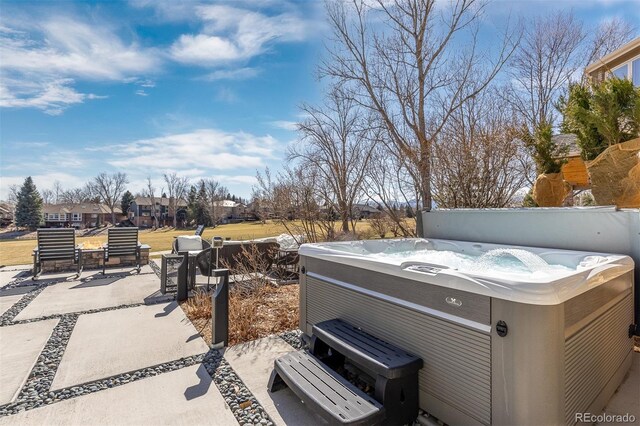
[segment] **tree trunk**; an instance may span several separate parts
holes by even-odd
[[[113,207],[111,210],[111,213],[112,225],[115,226],[115,212]]]
[[[421,152],[419,168],[422,200],[423,205],[421,210],[417,208],[416,223],[416,235],[419,237],[424,237],[424,232],[422,216],[423,212],[430,212],[432,204],[431,183],[431,167],[429,147],[428,142],[423,147]]]

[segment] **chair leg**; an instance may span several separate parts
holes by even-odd
[[[34,262],[33,275],[32,280],[35,281],[38,279],[41,274],[42,270],[42,266],[39,260],[38,262]]]
[[[136,257],[137,269],[137,273],[140,274],[141,270],[141,265],[140,256],[141,258],[140,251],[139,247],[136,251]]]
[[[78,252],[78,261],[77,273],[76,278],[79,279],[83,270],[83,259],[82,252],[80,249]]]
[[[107,252],[108,251],[104,250],[103,257],[103,269],[102,274],[105,275],[106,275],[106,266]]]

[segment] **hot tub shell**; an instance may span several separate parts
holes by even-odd
[[[569,263],[590,256],[599,256],[601,261],[577,271],[548,278],[510,279],[437,268],[432,264],[422,271],[412,270],[406,262],[390,261],[366,254],[383,251],[389,244],[427,244],[437,250],[443,249],[467,253],[480,253],[505,246],[458,241],[413,239],[302,245],[300,252],[300,329],[309,336],[314,323],[337,317],[421,357],[424,362],[419,381],[421,408],[448,424],[574,424],[576,413],[601,411],[630,368],[633,344],[628,332],[633,320],[633,262],[628,256],[525,247],[544,258]]]

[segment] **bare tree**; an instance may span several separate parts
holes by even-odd
[[[561,11],[541,17],[536,17],[528,21],[521,41],[510,63],[509,72],[512,78],[512,84],[508,94],[508,99],[522,120],[527,130],[532,135],[541,124],[554,125],[557,115],[555,104],[562,90],[581,67],[583,58],[582,44],[586,37],[581,24],[570,11]]]
[[[403,236],[407,237],[416,235],[415,228],[410,226],[406,219],[406,208],[404,213],[395,207],[399,205],[406,205],[413,213],[413,208],[420,205],[421,190],[416,184],[417,172],[412,169],[413,164],[405,162],[402,156],[394,155],[394,151],[389,149],[379,142],[376,147],[367,171],[368,175],[365,181],[366,190],[371,202],[377,203],[382,212],[381,217],[385,220],[386,226],[391,225],[386,222],[393,222]]]
[[[485,53],[478,51],[478,21],[483,8],[482,2],[477,0],[454,0],[450,7],[440,10],[435,7],[435,0],[410,0],[378,1],[375,7],[369,6],[366,0],[352,0],[352,7],[348,7],[342,0],[328,3],[328,15],[336,43],[322,69],[322,74],[333,77],[349,85],[351,95],[358,103],[376,112],[386,129],[392,147],[415,168],[415,186],[419,188],[424,210],[430,210],[432,201],[431,172],[433,147],[449,118],[463,104],[486,88],[502,68],[513,52],[518,38],[510,30],[505,31],[495,59],[491,62]],[[492,64],[486,68],[477,68],[480,61]]]
[[[177,214],[179,202],[185,200],[189,183],[188,178],[184,177],[178,177],[177,173],[172,173],[163,175],[167,187],[169,198],[169,213],[173,218],[173,227],[177,228]]]
[[[331,240],[335,238],[335,224],[333,218],[323,206],[324,198],[318,191],[322,184],[316,169],[299,165],[293,169],[287,168],[274,177],[267,168],[264,174],[258,173],[257,178],[258,183],[254,190],[254,199],[259,199],[261,204],[271,211],[276,221],[284,226],[287,231],[298,243],[307,242],[315,242]]]
[[[65,205],[70,208],[72,208],[80,204],[85,203],[93,202],[95,199],[95,197],[91,190],[91,185],[87,185],[82,188],[74,188],[67,190],[63,190],[59,193],[58,198],[58,202]]]
[[[55,180],[53,184],[53,194],[55,201],[52,202],[56,203],[60,203],[61,202],[60,198],[61,198],[63,192],[65,191],[60,181],[59,180]]]
[[[144,197],[148,197],[151,204],[152,215],[153,219],[153,229],[157,228],[159,224],[156,204],[155,193],[155,186],[154,188],[150,175],[147,178],[147,183],[146,188],[144,188],[142,192]]]
[[[56,202],[57,198],[55,195],[54,191],[53,191],[49,189],[43,189],[41,192],[41,196],[44,204],[53,204]]]
[[[289,152],[289,159],[299,159],[304,167],[315,168],[321,181],[319,188],[325,199],[325,204],[335,210],[340,218],[342,230],[346,234],[351,229],[355,234],[355,223],[353,219],[354,204],[363,196],[363,183],[374,146],[369,136],[371,120],[367,119],[367,112],[357,108],[357,104],[338,87],[333,87],[323,105],[319,107],[304,105],[302,110],[308,118],[297,125],[302,135],[302,144],[292,147]]]
[[[111,221],[115,226],[115,210],[120,201],[122,194],[126,191],[127,177],[125,173],[118,172],[110,175],[104,172],[102,172],[94,178],[91,185],[92,190],[99,196],[102,201],[111,210]]]
[[[7,200],[11,207],[12,212],[10,213],[15,220],[15,215],[18,198],[18,195],[20,191],[20,187],[16,184],[9,185],[8,191]],[[18,228],[16,222],[13,220],[14,228],[17,232]]]
[[[615,17],[600,23],[588,41],[584,64],[586,66],[599,60],[628,42],[634,37],[636,29],[632,24],[619,17]]]
[[[512,205],[517,192],[525,187],[534,168],[530,161],[523,143],[518,137],[519,126],[507,104],[496,90],[488,90],[467,102],[453,114],[442,133],[442,140],[436,146],[434,159],[439,165],[438,173],[434,174],[434,197],[439,207],[452,208],[500,208]]]
[[[228,189],[215,179],[210,178],[203,180],[207,198],[207,210],[213,226],[216,226],[218,222],[224,215],[225,210],[224,207],[223,202],[228,191]]]

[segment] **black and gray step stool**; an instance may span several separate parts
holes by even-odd
[[[384,409],[380,403],[359,389],[305,350],[298,350],[284,355],[276,360],[269,384],[269,390],[273,392],[286,385],[312,410],[320,414],[332,424],[359,425],[365,425],[379,423],[384,417]]]
[[[418,412],[418,371],[423,367],[423,360],[395,346],[373,336],[350,324],[338,319],[334,319],[316,324],[312,330],[310,352],[300,351],[287,354],[276,360],[269,384],[269,390],[274,392],[281,383],[289,386],[296,395],[312,409],[331,422],[343,424],[408,424],[416,419]],[[375,400],[347,381],[329,367],[344,364],[345,358],[358,367],[375,377]]]

